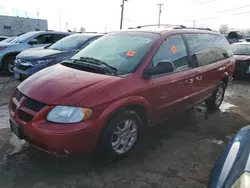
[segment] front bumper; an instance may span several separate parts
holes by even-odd
[[[63,124],[51,123],[46,120],[47,115],[49,111],[54,107],[50,106],[45,106],[38,110],[32,107],[33,110],[28,108],[33,102],[32,106],[36,101],[30,102],[33,100],[24,96],[12,98],[9,107],[10,119],[16,123],[19,126],[20,134],[19,133],[21,139],[25,139],[29,143],[40,150],[50,153],[59,157],[64,157],[77,155],[84,154],[89,154],[94,152],[96,148],[98,140],[99,135],[102,127],[100,120],[94,120],[72,124]],[[25,106],[25,101],[29,101],[29,106]],[[29,118],[27,117],[32,116]]]
[[[31,66],[17,65],[16,63],[14,70],[14,74],[16,79],[25,79],[39,71],[47,67],[52,65],[48,64],[40,66]]]

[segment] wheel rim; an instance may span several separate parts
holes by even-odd
[[[14,67],[14,62],[15,61],[11,60],[8,65],[8,68],[9,72],[13,73]]]
[[[221,103],[223,99],[223,97],[224,91],[223,86],[220,86],[218,89],[217,93],[216,94],[216,101],[215,102],[218,107]]]
[[[135,120],[128,119],[119,123],[115,129],[112,136],[111,141],[112,147],[114,151],[115,152],[119,155],[121,155],[127,152],[135,145],[138,135],[138,126]]]

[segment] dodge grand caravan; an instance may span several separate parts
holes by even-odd
[[[235,65],[235,61],[227,40],[221,35],[210,30],[190,29],[183,26],[174,27],[154,29],[146,28],[132,29],[110,33],[97,40],[79,52],[70,59],[34,74],[18,86],[17,90],[13,94],[9,107],[11,129],[20,139],[24,139],[29,143],[39,149],[57,156],[65,156],[91,153],[95,151],[109,158],[115,158],[125,155],[135,147],[141,137],[144,127],[152,126],[169,118],[192,106],[204,101],[209,109],[217,109],[222,103],[226,87],[230,81]]]

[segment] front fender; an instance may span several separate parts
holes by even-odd
[[[128,108],[129,107],[133,105],[138,105],[144,107],[146,111],[149,120],[151,116],[150,105],[147,100],[143,97],[139,96],[131,96],[129,97],[123,98],[116,101],[110,104],[103,112],[100,116],[100,119],[104,120],[106,122],[108,119],[110,117],[118,111],[122,109]]]

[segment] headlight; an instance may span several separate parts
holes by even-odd
[[[233,188],[246,188],[250,187],[250,173],[246,172],[244,173],[240,176],[240,177],[234,184],[232,187]]]
[[[8,47],[0,47],[0,51],[1,51],[7,48]]]
[[[81,121],[86,120],[92,116],[93,110],[88,108],[75,107],[65,106],[56,106],[51,110],[47,116],[47,120],[51,122],[60,123],[77,123]]]
[[[46,59],[42,60],[37,60],[32,62],[32,63],[34,66],[37,65],[42,65],[50,63],[54,60],[52,59]]]

